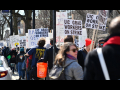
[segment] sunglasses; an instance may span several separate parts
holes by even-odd
[[[75,52],[79,50],[77,49],[71,49],[73,50],[69,50]]]
[[[103,46],[103,44],[99,44],[102,46]]]

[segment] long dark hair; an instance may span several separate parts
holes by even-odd
[[[61,66],[64,66],[65,64],[66,56],[67,56],[66,52],[69,51],[70,51],[70,46],[75,46],[76,48],[78,47],[74,44],[70,42],[66,42],[59,51],[57,55],[56,56],[54,64],[57,65],[57,64]]]

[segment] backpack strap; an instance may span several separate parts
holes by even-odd
[[[110,80],[109,74],[105,63],[102,51],[102,48],[98,48],[97,51],[99,59],[103,72],[104,76],[106,80]]]

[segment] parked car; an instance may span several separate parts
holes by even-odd
[[[12,80],[12,71],[8,65],[7,61],[4,56],[0,56],[0,80]]]

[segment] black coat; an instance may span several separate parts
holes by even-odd
[[[24,52],[20,52],[16,57],[16,63],[21,62],[23,62],[25,59],[24,53],[25,54]],[[21,59],[21,57],[22,57],[22,58]]]
[[[9,51],[11,52],[7,55],[11,55],[10,63],[16,63],[16,58],[17,54],[16,50],[11,50],[13,51]]]
[[[87,53],[87,51],[83,48],[79,50],[77,55],[77,59],[80,66],[82,66],[83,71],[84,69],[84,63]]]
[[[102,48],[102,50],[105,61],[108,71],[109,75],[111,80],[116,80],[120,79],[120,45],[112,44],[108,45],[106,45],[106,46]],[[97,51],[95,50],[89,53],[88,54],[85,61],[84,74],[84,80],[105,80],[103,73],[98,57]]]
[[[44,55],[44,59],[43,62],[47,62],[48,60],[48,67],[50,70],[53,66],[53,45],[51,48],[47,49],[46,50]],[[58,53],[59,49],[57,47],[56,50],[56,55]]]

